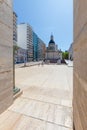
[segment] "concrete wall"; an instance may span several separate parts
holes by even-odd
[[[87,0],[74,0],[74,99],[73,103],[74,107],[74,120],[75,130],[86,130],[87,128]]]
[[[4,111],[13,101],[13,21],[12,4],[12,0],[0,0],[0,113]]]

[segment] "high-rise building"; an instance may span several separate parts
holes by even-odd
[[[17,45],[17,15],[14,11],[13,14],[13,45]]]
[[[44,42],[39,38],[38,39],[38,60],[44,60],[45,58],[45,49],[46,47]]]
[[[33,34],[33,59],[34,61],[38,61],[38,37],[36,33],[34,31]]]
[[[17,27],[18,33],[18,46],[19,46],[24,49],[27,49],[27,55],[28,61],[32,61],[33,59],[33,32],[32,28],[29,24],[23,23],[22,23],[17,26],[18,28]]]
[[[34,56],[34,60],[38,61],[41,60],[45,59],[46,46],[44,42],[39,38],[35,32],[33,32],[33,43],[34,51],[33,49]]]

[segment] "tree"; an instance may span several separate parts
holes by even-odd
[[[63,60],[64,59],[68,59],[69,55],[69,52],[66,51],[62,53]]]

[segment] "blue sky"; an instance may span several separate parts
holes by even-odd
[[[73,0],[14,0],[14,11],[17,13],[18,17],[18,23],[24,23],[22,22],[29,23],[33,28],[33,29],[42,40],[48,45],[48,44],[50,37],[51,33],[53,33],[55,42],[58,44],[58,48],[63,50],[63,51],[68,49],[73,40]]]

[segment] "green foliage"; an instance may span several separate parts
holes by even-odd
[[[68,59],[69,55],[69,52],[63,52],[62,55],[63,59]]]
[[[13,54],[15,54],[19,48],[17,45],[14,45],[13,48]]]

